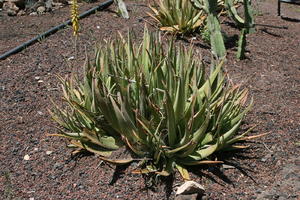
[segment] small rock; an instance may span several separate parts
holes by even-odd
[[[38,151],[39,149],[38,148],[34,148],[34,151]]]
[[[4,2],[3,5],[3,10],[5,10],[10,11],[8,10],[17,11],[15,12],[19,11],[19,7],[13,2],[7,1],[9,2]]]
[[[200,195],[204,194],[205,190],[203,186],[196,182],[192,181],[186,181],[184,184],[179,187],[178,188],[176,194],[176,195],[180,195],[195,194],[200,194]]]
[[[26,14],[27,13],[23,10],[20,10],[17,14],[17,16],[22,16]]]
[[[67,59],[69,60],[74,60],[75,58],[76,57],[72,56]]]
[[[96,26],[97,29],[100,29],[100,26]]]
[[[260,160],[263,162],[265,162],[272,157],[273,154],[271,153],[269,153]]]
[[[45,81],[42,80],[38,80],[38,83],[43,83]]]
[[[36,112],[40,115],[43,115],[43,112],[39,111]]]
[[[53,151],[46,151],[46,154],[49,155],[53,153]]]
[[[30,198],[28,199],[30,200],[34,200],[34,198],[32,197]]]
[[[46,10],[47,9],[43,6],[41,6],[37,8],[37,13],[39,14],[43,14]]]
[[[24,156],[24,160],[28,161],[29,159],[30,161],[30,156],[27,154]]]
[[[36,75],[35,80],[40,80],[40,78],[41,77],[37,76]]]
[[[84,189],[85,187],[83,185],[79,185],[78,189],[79,188],[80,189]]]
[[[54,180],[54,179],[58,178],[56,176],[52,175],[49,177]]]
[[[53,167],[55,169],[62,169],[63,167],[64,166],[60,163],[55,163]]]
[[[33,12],[28,15],[32,16],[36,16],[37,14],[37,12]]]
[[[63,7],[64,4],[62,3],[56,2],[52,2],[52,6],[55,7]]]
[[[17,12],[13,10],[9,9],[8,11],[7,9],[7,15],[10,16],[16,16],[17,14]]]

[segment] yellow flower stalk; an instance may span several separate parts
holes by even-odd
[[[77,36],[79,28],[79,17],[78,8],[78,4],[77,0],[72,0],[71,13],[71,18],[73,30],[73,35],[76,36]]]

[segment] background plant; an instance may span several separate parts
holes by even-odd
[[[248,94],[246,89],[240,90],[238,86],[228,82],[222,72],[223,61],[215,63],[214,69],[206,79],[205,66],[193,56],[192,47],[189,51],[182,47],[176,47],[171,40],[167,47],[163,47],[161,37],[156,34],[150,34],[145,30],[143,42],[138,45],[132,42],[133,38],[130,34],[126,40],[120,35],[119,39],[108,42],[97,50],[94,64],[86,63],[83,82],[76,78],[62,79],[63,97],[68,106],[65,110],[56,106],[52,113],[53,119],[66,129],[59,136],[70,138],[72,146],[87,150],[97,154],[105,161],[122,164],[134,161],[135,159],[142,160],[143,168],[138,173],[147,173],[151,172],[161,175],[169,175],[176,167],[185,179],[190,179],[185,166],[209,163],[220,163],[220,161],[210,161],[210,157],[215,151],[242,148],[244,146],[235,146],[234,143],[241,140],[250,139],[242,134],[236,134],[243,118],[252,105],[243,110]],[[124,147],[128,148],[134,154],[134,158],[115,159],[111,157],[113,152]]]
[[[153,12],[148,14],[160,24],[160,30],[171,32],[177,34],[184,34],[191,33],[197,30],[197,29],[204,24],[205,18],[203,11],[196,10],[190,0],[159,0],[158,4],[155,2],[153,6],[149,5],[149,6]]]
[[[246,44],[246,35],[253,30],[253,18],[252,9],[249,0],[243,0],[243,4],[245,19],[241,18],[238,14],[236,8],[240,5],[239,1],[233,0],[161,0],[150,7],[153,13],[148,14],[159,23],[161,30],[170,32],[176,34],[187,34],[201,30],[201,34],[207,41],[208,35],[213,54],[219,59],[226,56],[226,51],[223,37],[222,36],[219,19],[220,15],[227,13],[241,30],[240,38],[238,44],[237,58],[242,59],[246,56],[244,55]]]
[[[220,24],[218,18],[217,10],[218,4],[218,0],[191,0],[198,9],[202,10],[202,9],[206,12],[208,16],[207,20],[207,24],[210,34],[210,40],[213,54],[219,58],[225,57],[226,53],[224,42],[222,37]],[[242,59],[245,57],[244,52],[245,54],[246,42],[246,35],[254,30],[254,22],[252,10],[249,0],[243,0],[243,4],[245,19],[241,18],[238,14],[236,8],[234,0],[225,0],[224,3],[226,9],[229,16],[234,20],[237,25],[241,30],[240,38],[238,43],[238,47],[237,58]]]
[[[175,34],[186,34],[198,31],[199,28],[204,28],[206,23],[207,14],[202,10],[197,9],[193,4],[191,0],[159,0],[158,4],[155,1],[153,6],[149,5],[149,6],[153,12],[148,14],[159,23],[161,30],[171,32]],[[217,7],[219,14],[222,14],[225,7],[224,1],[218,0],[217,3],[218,3]]]

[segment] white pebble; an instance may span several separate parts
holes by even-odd
[[[29,159],[30,161],[30,156],[27,154],[24,156],[24,160],[28,161]]]

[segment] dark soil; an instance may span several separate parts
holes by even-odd
[[[131,27],[140,38],[145,22],[150,21],[146,14],[148,10],[146,2],[138,1],[127,1],[131,17],[128,21],[115,16],[113,6],[108,10],[100,12],[82,20],[77,59],[70,59],[76,57],[70,26],[16,54],[0,62],[0,174],[0,199],[140,199],[173,199],[175,189],[182,181],[176,173],[173,182],[171,177],[149,190],[147,179],[139,175],[129,173],[135,166],[117,168],[103,163],[96,156],[87,155],[72,158],[71,150],[66,148],[66,139],[46,136],[56,132],[55,123],[50,119],[47,109],[52,109],[51,98],[57,103],[61,103],[59,85],[56,75],[67,76],[71,71],[78,70],[85,58],[86,53],[91,56],[96,43],[115,35],[119,31],[124,33]],[[299,151],[300,133],[300,98],[299,94],[300,88],[300,6],[282,4],[283,19],[276,15],[276,0],[256,1],[257,18],[256,16],[257,32],[248,36],[247,59],[240,61],[235,59],[235,46],[231,45],[226,68],[231,79],[236,83],[242,83],[249,89],[255,103],[254,107],[245,120],[245,126],[258,125],[251,134],[270,133],[250,143],[250,148],[245,151],[217,155],[227,164],[235,167],[229,169],[218,166],[205,166],[192,169],[194,180],[202,184],[206,189],[205,199],[299,199],[300,169]],[[70,9],[66,7],[40,16],[8,17],[0,11],[0,54],[68,19]],[[235,38],[236,30],[223,22],[230,38]],[[207,56],[207,49],[200,48],[206,44],[200,42],[195,48]],[[83,3],[80,10],[85,10],[99,3],[89,4]],[[25,155],[29,155],[29,160],[24,160]]]

